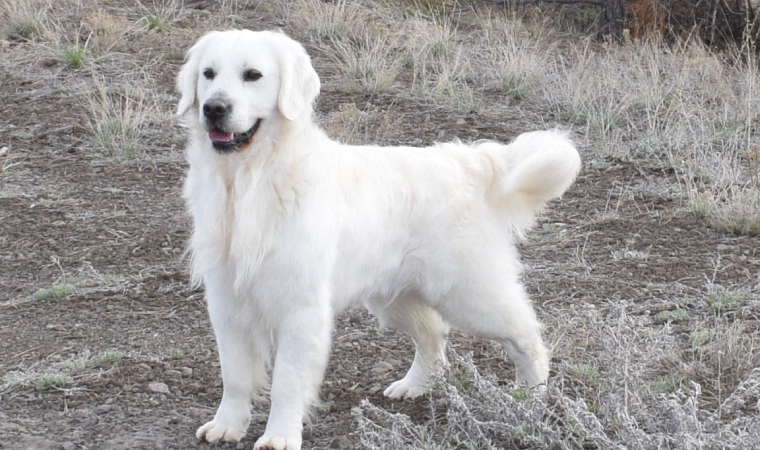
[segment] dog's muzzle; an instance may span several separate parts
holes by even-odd
[[[261,123],[261,119],[257,119],[253,126],[243,133],[232,133],[225,130],[225,124],[232,110],[232,105],[225,100],[219,99],[210,99],[203,104],[203,114],[210,126],[208,133],[210,139],[215,150],[220,153],[229,153],[249,144],[252,140]]]
[[[208,132],[209,137],[215,150],[220,153],[228,153],[239,149],[250,144],[263,119],[257,119],[253,126],[244,133],[230,133],[215,128]]]

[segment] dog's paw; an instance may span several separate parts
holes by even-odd
[[[544,384],[547,382],[549,374],[549,366],[547,358],[539,358],[525,365],[517,368],[516,375],[516,385],[524,385],[531,388]]]
[[[257,440],[254,446],[254,450],[301,450],[301,436],[295,436],[287,437],[271,436],[265,434]]]
[[[422,384],[409,379],[409,377],[406,377],[393,383],[383,392],[385,396],[392,399],[413,399],[425,393],[428,389],[427,384]]]
[[[215,443],[220,441],[227,442],[238,442],[245,435],[245,431],[219,423],[215,420],[208,422],[197,429],[196,436],[197,438],[211,443]]]

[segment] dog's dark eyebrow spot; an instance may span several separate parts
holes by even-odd
[[[214,70],[210,68],[206,68],[203,72],[204,77],[211,80],[212,79],[214,78],[216,74],[215,74]]]
[[[243,72],[243,80],[246,81],[256,81],[264,76],[263,75],[260,71],[259,71],[255,69],[248,69]]]

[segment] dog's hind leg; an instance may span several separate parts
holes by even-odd
[[[453,292],[436,307],[441,312],[442,316],[456,328],[483,337],[493,339],[503,345],[516,367],[516,383],[531,387],[546,382],[549,372],[549,353],[541,338],[540,332],[541,328],[526,292],[517,279],[505,283],[503,276],[489,280],[479,279],[478,288],[459,289]],[[499,279],[498,283],[492,282]]]
[[[408,294],[401,296],[388,306],[380,309],[372,308],[373,312],[377,315],[382,324],[403,330],[410,334],[415,344],[416,350],[413,362],[405,377],[393,383],[384,391],[384,395],[390,398],[413,398],[425,393],[428,389],[431,375],[444,367],[446,363],[445,348],[445,337],[448,331],[448,326],[437,312],[425,304],[422,300],[415,296]]]

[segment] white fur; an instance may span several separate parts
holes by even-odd
[[[272,371],[270,416],[263,436],[255,444],[254,449],[301,449],[302,420],[317,397],[329,355],[334,315],[352,304],[363,303],[384,325],[401,328],[410,334],[418,349],[408,374],[384,391],[391,398],[415,397],[425,392],[431,374],[445,363],[445,336],[449,325],[502,343],[517,366],[517,381],[532,386],[547,380],[549,354],[540,337],[540,325],[519,279],[521,268],[513,241],[529,227],[542,206],[568,189],[580,167],[580,157],[565,133],[556,131],[524,133],[508,146],[486,140],[470,145],[455,142],[424,148],[342,145],[328,138],[312,121],[312,104],[319,92],[319,80],[303,47],[283,34],[272,32],[230,31],[209,33],[193,45],[177,80],[181,97],[178,109],[191,133],[186,155],[190,165],[183,193],[195,225],[190,245],[193,277],[204,284],[210,317],[217,339],[224,387],[222,400],[214,419],[198,429],[197,436],[208,441],[237,441],[246,433],[252,399],[269,385],[267,373]],[[227,155],[215,152],[207,135],[201,107],[207,99],[220,96],[232,101],[234,132],[244,132],[259,118],[264,119],[250,146]],[[264,75],[259,81],[243,82],[240,71],[254,67]],[[216,71],[213,81],[200,75],[208,66]]]

